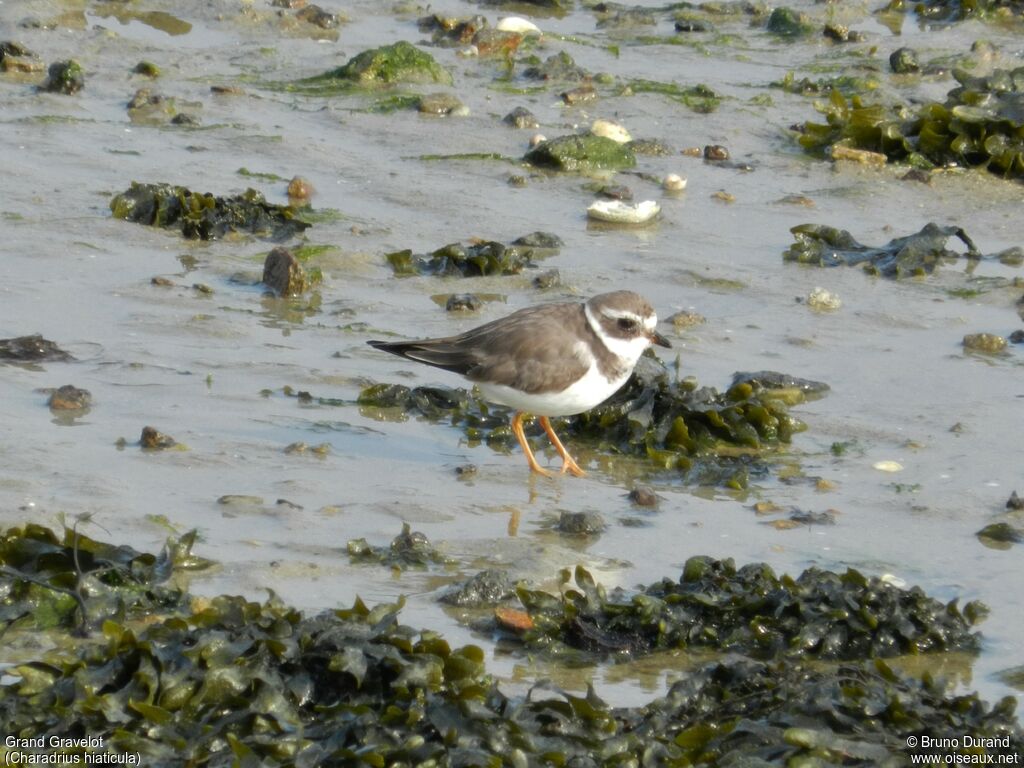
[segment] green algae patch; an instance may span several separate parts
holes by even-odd
[[[646,79],[631,79],[624,82],[624,87],[630,93],[651,93],[658,94],[683,105],[700,114],[707,114],[716,110],[719,106],[723,97],[711,88],[703,84],[691,86],[682,86],[673,82],[663,82]]]
[[[806,150],[818,153],[838,144],[883,154],[890,160],[924,168],[949,165],[984,168],[1005,178],[1024,178],[1024,66],[1013,70],[998,70],[985,77],[974,77],[962,70],[952,72],[960,85],[948,92],[946,102],[928,102],[922,106],[871,104],[858,95],[847,98],[836,89],[831,92],[828,102],[819,106],[827,123],[806,122],[800,131],[799,142]]]
[[[469,245],[454,243],[443,246],[428,254],[415,254],[408,249],[387,254],[385,258],[396,276],[402,277],[415,275],[456,276],[465,277],[518,274],[524,269],[534,264],[534,260],[556,254],[562,243],[561,239],[554,235],[542,232],[534,232],[519,238],[508,244],[492,241],[477,242]]]
[[[591,688],[579,695],[542,682],[510,697],[486,670],[484,649],[472,644],[454,648],[439,634],[400,623],[404,600],[370,607],[357,597],[350,606],[309,616],[273,596],[261,604],[234,595],[200,599],[181,592],[167,611],[154,599],[144,620],[126,623],[124,614],[102,617],[93,608],[98,594],[91,589],[80,594],[103,633],[98,643],[66,638],[38,656],[7,667],[0,691],[0,721],[8,728],[7,755],[29,755],[35,739],[47,739],[49,762],[106,762],[118,757],[154,765],[248,765],[487,766],[552,765],[609,768],[626,765],[829,764],[864,767],[905,763],[907,738],[922,733],[949,742],[969,733],[976,742],[970,749],[945,752],[974,756],[1020,753],[1024,739],[1010,696],[990,708],[974,694],[954,696],[928,674],[921,680],[901,675],[878,659],[812,666],[797,659],[762,661],[732,655],[690,670],[665,694],[638,708],[611,707]],[[774,579],[765,565],[753,564],[737,571],[730,564],[697,557],[688,562],[683,580],[651,586],[644,610],[648,627],[660,601],[696,616],[704,638],[716,609],[724,638],[758,633],[761,627],[739,628],[740,619],[781,605],[781,614],[768,616],[769,628],[791,624],[811,646],[810,627],[843,625],[839,614],[860,611],[846,623],[876,621],[880,638],[889,630],[890,594],[865,576],[818,573],[817,581],[835,587],[818,604],[801,592],[808,628],[788,601],[798,591],[791,579]],[[163,562],[161,557],[28,525],[2,536],[4,613],[32,610],[17,595],[40,579],[73,581],[84,571],[102,581],[117,576],[134,585],[132,570]],[[580,627],[592,618],[591,606],[608,606],[590,576],[580,568],[566,602]],[[926,613],[934,621],[924,638],[944,637],[953,619]],[[856,632],[843,647],[874,647]],[[537,617],[563,603],[551,595]],[[729,616],[729,598],[740,612]],[[847,581],[870,592],[850,591]]]
[[[576,171],[623,170],[636,166],[636,154],[627,147],[609,138],[587,134],[585,135],[568,135],[542,142],[525,154],[524,160],[535,166],[565,171]]]
[[[733,561],[700,556],[689,559],[679,580],[664,579],[631,596],[611,598],[583,567],[563,571],[561,596],[519,587],[517,594],[535,626],[521,638],[526,646],[561,654],[568,649],[604,656],[629,658],[659,650],[706,648],[764,659],[790,657],[847,660],[950,651],[979,652],[979,635],[971,629],[975,619],[988,613],[983,603],[968,603],[961,612],[955,601],[944,605],[917,588],[906,590],[851,569],[842,575],[811,567],[798,577],[777,576],[767,564],[753,564],[737,569]]]
[[[184,187],[164,183],[154,184],[132,182],[131,187],[111,200],[110,208],[114,217],[151,226],[177,230],[187,239],[210,240],[219,239],[231,233],[249,233],[274,240],[285,240],[303,231],[310,225],[297,217],[296,208],[268,203],[260,192],[249,188],[242,194],[224,197],[206,193],[196,193]]]
[[[366,89],[398,84],[433,84],[450,85],[454,82],[451,74],[433,59],[431,55],[403,40],[394,44],[364,51],[350,59],[345,65],[316,76],[300,80],[293,84],[294,89],[317,95],[329,95],[333,92],[350,90],[353,86]]]
[[[766,29],[771,33],[780,37],[790,39],[809,35],[813,30],[813,26],[807,16],[787,7],[781,6],[774,9],[767,20]]]
[[[964,259],[971,261],[990,260],[1005,262],[1007,252],[983,255],[973,241],[962,228],[954,226],[943,227],[930,222],[917,233],[894,239],[885,245],[874,247],[861,244],[848,231],[825,225],[802,224],[790,229],[796,241],[783,254],[783,260],[824,267],[847,266],[861,266],[867,273],[893,279],[928,276],[944,264],[949,265]],[[966,248],[966,252],[960,253],[945,246],[951,237],[959,239]]]
[[[789,413],[783,398],[754,382],[740,381],[723,394],[711,388],[671,380],[663,369],[654,375],[636,373],[621,390],[595,409],[576,416],[553,420],[557,431],[585,441],[602,454],[647,458],[658,468],[678,472],[686,482],[737,489],[747,488],[750,476],[767,475],[766,456],[807,427]],[[365,388],[357,400],[364,412],[372,418],[406,419],[410,414],[432,421],[446,421],[463,429],[470,441],[484,441],[496,448],[514,445],[506,408],[489,405],[467,389],[379,384]],[[527,427],[528,435],[539,438],[543,433],[537,424]],[[791,390],[785,395],[803,401],[800,390]]]

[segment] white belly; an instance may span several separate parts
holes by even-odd
[[[533,394],[525,393],[504,385],[479,382],[478,385],[483,396],[486,400],[539,416],[564,416],[577,414],[589,410],[603,402],[623,386],[629,377],[630,371],[618,379],[609,381],[598,369],[596,365],[592,365],[586,375],[562,392],[552,392]]]

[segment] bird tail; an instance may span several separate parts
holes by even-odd
[[[446,339],[391,342],[370,339],[367,343],[374,348],[411,360],[464,375],[476,361],[464,351]]]

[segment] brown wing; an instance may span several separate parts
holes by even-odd
[[[501,384],[527,392],[536,393],[559,389],[586,372],[587,366],[575,353],[575,343],[587,326],[582,304],[551,304],[522,309],[508,316],[455,336],[406,342],[368,341],[371,346],[413,360],[464,375],[470,380]]]

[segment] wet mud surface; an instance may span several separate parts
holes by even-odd
[[[850,76],[871,84],[872,99],[941,101],[954,86],[954,65],[978,75],[1019,66],[1019,22],[966,21],[930,26],[916,17],[793,3],[813,20],[812,31],[790,39],[747,14],[723,15],[702,32],[650,5],[640,26],[577,7],[567,13],[529,16],[545,35],[520,41],[512,64],[478,40],[438,41],[418,24],[426,9],[365,2],[347,4],[338,26],[316,24],[269,4],[133,4],[30,1],[0,5],[0,28],[44,66],[0,73],[6,187],[0,202],[0,338],[38,340],[0,346],[0,521],[5,526],[87,512],[117,540],[154,552],[171,531],[199,530],[196,550],[223,565],[193,578],[193,592],[261,597],[269,587],[289,603],[311,610],[407,598],[402,622],[438,629],[453,645],[482,639],[434,600],[454,581],[490,567],[555,588],[554,573],[582,564],[608,587],[657,583],[695,555],[768,563],[778,573],[853,569],[919,586],[942,602],[980,600],[989,606],[977,659],[953,654],[930,666],[990,701],[1019,691],[1024,617],[1020,544],[975,535],[993,522],[1022,527],[1005,501],[1024,487],[1020,445],[1024,393],[1021,344],[971,347],[965,336],[1018,331],[1022,273],[1010,250],[1024,244],[1020,221],[1024,185],[984,171],[949,169],[908,177],[908,167],[863,158],[835,161],[804,152],[791,125],[824,121],[813,84]],[[621,287],[648,297],[674,350],[657,350],[670,376],[726,391],[736,371],[770,370],[830,385],[826,396],[790,407],[808,429],[759,457],[764,468],[733,487],[612,450],[584,434],[569,440],[588,477],[531,477],[515,442],[479,440],[454,424],[358,404],[369,385],[458,386],[459,379],[376,352],[365,341],[451,335],[534,303],[588,296]],[[253,190],[310,224],[281,242],[246,229],[203,241],[112,217],[111,200],[135,184],[168,184],[226,200]],[[928,225],[968,232],[979,253],[1008,257],[972,259],[956,237],[936,268],[890,280],[856,266],[823,267],[784,260],[800,225],[835,226],[873,248],[919,233]],[[609,702],[639,705],[684,675],[684,661],[660,658],[577,670],[488,651],[488,669],[514,684],[548,676],[577,691],[590,679]],[[668,148],[670,155],[635,148],[635,165],[609,175],[548,170],[524,162],[534,132],[552,139],[585,130],[601,117]],[[453,78],[364,90],[311,91],[294,85],[344,66],[359,53],[401,40],[415,43]],[[516,268],[459,275],[396,268],[394,254],[431,254],[445,244],[503,244],[536,230],[560,237],[558,250]],[[387,546],[406,521],[429,537],[445,561],[401,571],[349,560],[349,541]],[[661,204],[657,220],[637,228],[587,221],[596,191],[611,184]],[[315,281],[281,298],[260,283],[267,253],[283,243]],[[49,64],[73,60],[82,67],[81,87],[46,90]],[[454,1],[431,13],[496,20],[512,11]],[[88,407],[53,410],[48,397],[69,383],[89,394]],[[918,74],[893,74],[889,54],[909,45],[925,65]],[[598,513],[604,524],[587,536],[559,529],[561,518]],[[525,73],[564,51],[579,69],[538,77]],[[842,43],[820,31],[826,22],[846,25],[864,38]],[[419,100],[440,92],[458,99],[444,109],[418,109]],[[144,426],[174,442],[154,449],[138,442]],[[517,129],[503,119],[518,106],[536,119]],[[289,179],[306,179],[308,199],[289,199]],[[478,296],[459,311],[444,311],[452,294]],[[842,301],[819,305],[807,299],[820,286]],[[662,189],[672,172],[688,180],[682,192]],[[628,494],[641,485],[657,503],[638,505]],[[704,159],[710,146],[727,147],[729,160]],[[779,88],[789,74],[806,88]]]

